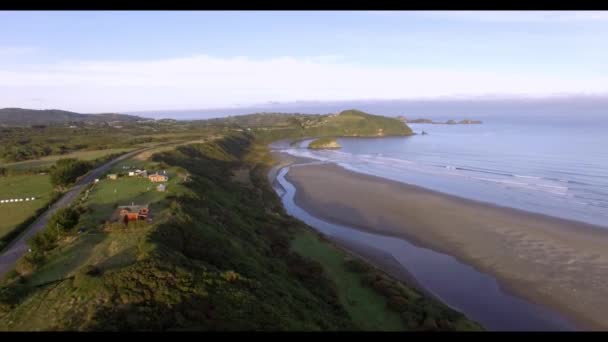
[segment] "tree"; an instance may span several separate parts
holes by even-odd
[[[50,173],[51,182],[54,186],[58,186],[63,187],[68,185],[72,183],[80,176],[86,173],[91,168],[91,164],[87,162],[71,158],[58,160],[54,166],[50,170],[49,175]]]
[[[76,226],[79,220],[80,214],[78,210],[72,207],[66,207],[58,210],[50,219],[47,225],[48,229],[56,229],[57,233],[61,234],[70,230]]]
[[[54,248],[55,248],[56,244],[60,237],[75,227],[79,221],[80,213],[78,209],[71,207],[66,207],[58,210],[49,220],[45,229],[34,236],[29,242],[30,245],[34,253],[41,254]]]

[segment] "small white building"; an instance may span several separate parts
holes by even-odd
[[[161,192],[165,192],[166,190],[166,185],[164,184],[160,184],[156,187],[157,191]]]

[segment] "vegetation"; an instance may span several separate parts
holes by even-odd
[[[37,126],[53,124],[63,124],[67,123],[71,124],[88,122],[129,121],[139,121],[144,119],[136,116],[121,114],[82,114],[60,110],[37,110],[17,108],[4,108],[0,110],[0,123],[5,125],[18,126],[26,126],[35,125]]]
[[[323,266],[324,273],[336,284],[338,295],[341,303],[349,313],[355,323],[364,330],[382,330],[387,331],[406,330],[406,326],[402,322],[399,314],[387,309],[387,302],[385,298],[363,282],[363,277],[350,269],[345,261],[351,259],[346,253],[334,247],[328,242],[324,240],[308,229],[303,229],[296,233],[291,246],[293,250],[301,255],[317,262]],[[363,263],[370,270],[372,268]]]
[[[5,200],[18,198],[35,197],[35,200],[15,203],[4,203],[0,204],[0,250],[8,239],[9,235],[23,222],[33,217],[35,219],[37,211],[46,208],[53,197],[53,191],[48,175],[36,175],[17,175],[0,177],[0,199]]]
[[[0,330],[401,330],[408,329],[421,330],[478,328],[462,316],[343,251],[317,236],[310,227],[286,214],[279,199],[268,183],[267,172],[273,162],[265,143],[277,137],[409,134],[409,127],[352,110],[333,116],[288,116],[274,125],[259,114],[243,118],[259,122],[255,127],[239,126],[240,118],[184,123],[161,121],[154,123],[155,127],[166,127],[165,133],[152,136],[177,141],[195,140],[192,132],[199,132],[198,137],[222,134],[223,138],[195,144],[177,145],[171,150],[160,150],[148,159],[122,161],[111,172],[123,174],[131,167],[142,167],[151,170],[167,170],[170,175],[167,192],[157,192],[146,179],[123,176],[116,180],[104,179],[90,186],[74,206],[58,212],[31,242],[32,251],[20,260],[15,270],[7,275],[0,286]],[[130,203],[151,205],[152,220],[125,224],[108,222],[117,205]],[[62,168],[71,169],[74,162],[62,162]]]
[[[51,167],[49,175],[50,175],[51,185],[58,187],[65,187],[69,185],[74,182],[77,178],[83,175],[87,172],[92,168],[92,163],[71,158],[57,160],[55,165]]]
[[[29,242],[32,252],[29,256],[33,255],[35,260],[39,260],[38,257],[51,250],[55,247],[58,240],[65,235],[71,232],[73,228],[77,225],[80,216],[81,208],[67,207],[58,210],[49,220],[45,229],[34,236]]]
[[[85,161],[91,161],[102,158],[127,152],[133,150],[130,148],[118,148],[114,149],[92,150],[85,150],[56,155],[52,155],[41,158],[6,164],[4,167],[6,174],[21,174],[26,173],[29,171],[43,171],[48,169],[60,159],[77,159]]]
[[[325,137],[324,138],[320,138],[313,141],[309,143],[308,148],[311,149],[336,149],[341,147],[335,138]]]
[[[281,139],[292,139],[310,137],[322,137],[351,136],[368,137],[402,135],[412,135],[413,131],[404,123],[398,119],[375,115],[356,110],[346,110],[336,114],[317,115],[309,114],[282,114],[274,113],[268,114],[264,113],[239,116],[228,118],[223,121],[219,119],[209,120],[209,122],[218,124],[222,122],[233,129],[245,130],[254,134],[259,141],[271,142]]]

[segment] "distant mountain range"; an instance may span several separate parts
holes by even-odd
[[[140,116],[113,113],[93,114],[83,114],[67,111],[51,109],[49,110],[38,110],[18,108],[4,108],[0,110],[0,125],[13,126],[46,125],[75,123],[77,122],[84,123],[88,122],[92,123],[109,122],[131,122],[143,120],[151,120]]]

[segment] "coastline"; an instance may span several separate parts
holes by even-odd
[[[604,303],[606,297],[601,285],[603,267],[608,267],[608,255],[600,249],[608,240],[608,232],[593,226],[468,200],[381,178],[352,172],[335,165],[317,165],[294,167],[285,177],[298,189],[295,198],[295,203],[316,217],[364,231],[402,238],[414,244],[453,256],[465,263],[496,278],[504,289],[532,302],[552,309],[569,317],[583,329],[601,329],[608,325],[602,314],[606,312]],[[458,228],[458,233],[454,234],[454,227]],[[348,246],[352,250],[358,247]]]

